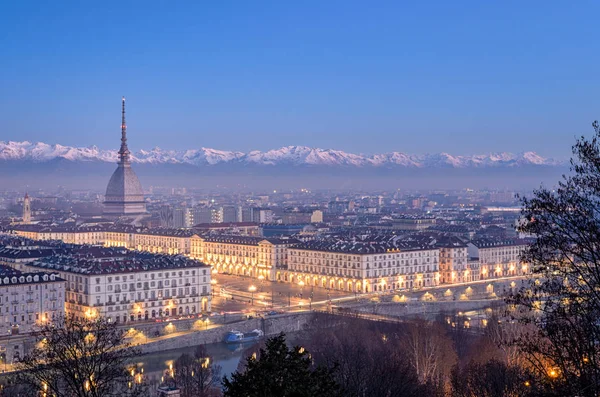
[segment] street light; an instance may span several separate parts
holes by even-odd
[[[253,307],[253,295],[256,290],[256,287],[253,285],[252,284],[249,288],[249,290],[251,293],[251,304]]]
[[[301,300],[303,296],[303,288],[305,284],[303,280],[300,280],[298,284],[299,284],[301,288],[300,296]]]

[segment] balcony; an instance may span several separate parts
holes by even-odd
[[[11,304],[15,305],[16,304],[20,303],[19,302],[18,300],[14,300],[10,302],[12,303]]]
[[[202,291],[201,296],[209,296],[210,294],[210,292],[203,292]]]

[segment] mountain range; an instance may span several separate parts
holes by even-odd
[[[565,162],[543,157],[533,152],[524,152],[517,154],[503,152],[478,155],[460,156],[443,153],[417,155],[394,151],[386,153],[367,155],[350,153],[338,150],[314,148],[303,146],[287,146],[282,148],[265,151],[251,151],[246,153],[234,151],[227,151],[204,148],[179,151],[162,149],[157,147],[150,150],[140,150],[132,153],[132,162],[151,165],[174,164],[197,166],[237,165],[246,166],[308,166],[378,168],[409,168],[413,169],[446,168],[466,169],[471,168],[541,166],[564,166]],[[65,160],[73,162],[93,162],[116,163],[118,158],[117,150],[102,150],[95,146],[85,147],[75,147],[39,142],[34,143],[26,141],[0,141],[0,161],[8,162],[12,161],[41,163],[56,160]]]

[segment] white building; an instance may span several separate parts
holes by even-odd
[[[66,304],[66,312],[78,318],[102,316],[119,323],[161,318],[199,315],[211,311],[211,300],[210,267],[200,262],[181,256],[156,255],[147,253],[135,253],[122,249],[80,247],[77,252],[66,255],[43,258],[22,266],[29,271],[52,271],[58,273],[66,282],[65,296]]]
[[[297,245],[289,248],[287,269],[278,273],[278,279],[289,282],[353,292],[363,292],[384,291],[408,288],[417,288],[438,285],[440,281],[439,268],[439,249],[432,246],[425,246],[413,241],[393,241],[383,242],[363,241],[359,242],[351,241],[331,240],[333,241],[313,241]]]
[[[323,212],[320,210],[315,210],[312,212],[311,219],[311,223],[322,223],[323,221]]]
[[[199,260],[211,266],[219,272],[258,278],[262,276],[265,280],[276,280],[276,268],[285,264],[287,260],[287,247],[300,241],[287,238],[268,238],[230,235],[200,236],[194,235],[191,239],[191,257]]]
[[[473,281],[473,269],[471,269],[468,263],[468,248],[466,244],[456,237],[443,237],[436,242],[440,250],[440,269],[441,283],[452,284]]]
[[[479,239],[468,243],[468,252],[469,258],[478,260],[479,265],[480,279],[484,279],[523,275],[529,273],[530,269],[527,263],[521,263],[520,256],[527,247],[529,242],[523,239]]]
[[[40,272],[24,273],[6,266],[0,266],[0,335],[26,334],[36,330],[35,327],[54,320],[64,315],[65,281],[55,272],[50,273]]]

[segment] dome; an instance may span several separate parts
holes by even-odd
[[[137,176],[129,163],[120,163],[110,179],[106,191],[104,206],[104,214],[111,214],[120,215],[137,214],[146,212],[142,186]]]
[[[307,225],[303,227],[303,232],[316,232],[317,230],[317,228],[313,225]]]

